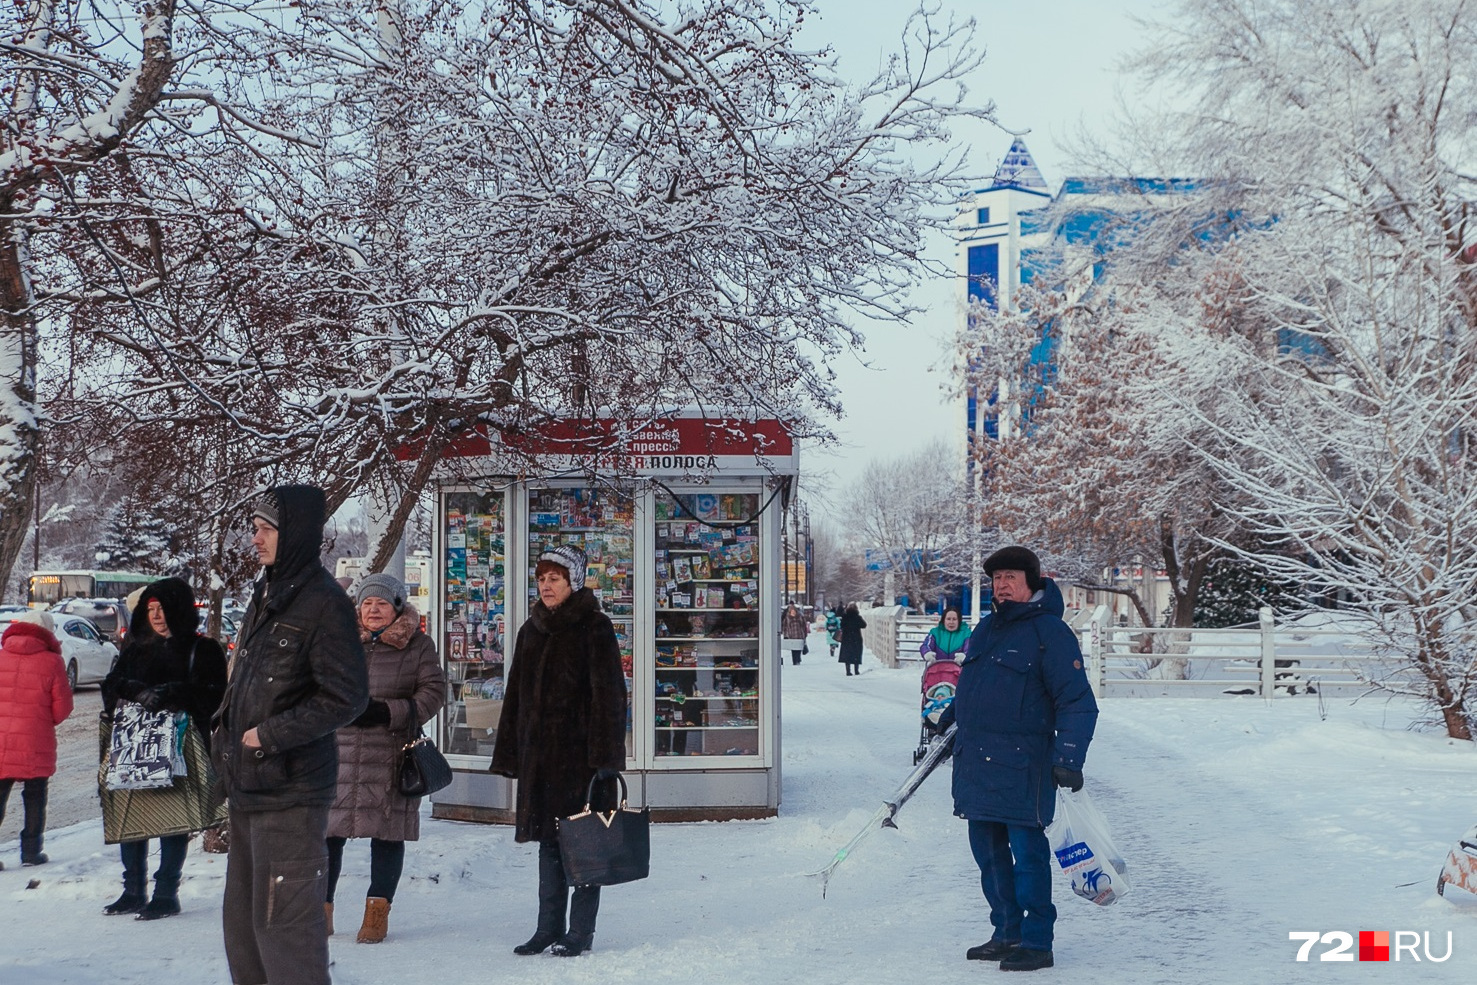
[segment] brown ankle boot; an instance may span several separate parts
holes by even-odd
[[[330,937],[334,935],[333,913],[335,905],[331,902],[325,902],[324,907],[325,913],[326,935]]]
[[[388,915],[391,907],[387,899],[376,897],[368,897],[366,901],[365,916],[357,937],[357,943],[381,943],[387,935],[388,923]]]

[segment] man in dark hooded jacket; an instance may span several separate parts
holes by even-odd
[[[968,820],[970,846],[981,871],[981,886],[991,908],[992,939],[967,951],[970,960],[999,960],[1001,970],[1033,970],[1053,966],[1052,944],[1056,910],[1051,901],[1051,856],[1044,829],[1053,820],[1056,786],[1080,790],[1085,753],[1093,736],[1098,710],[1086,676],[1076,636],[1062,619],[1064,600],[1054,581],[1041,575],[1039,558],[1025,547],[1010,546],[993,553],[983,567],[992,580],[993,609],[980,620],[968,642],[952,711],[958,726],[953,748],[955,814]]]
[[[232,981],[241,985],[326,985],[329,981],[325,911],[327,858],[325,840],[328,812],[336,794],[338,763],[335,731],[363,714],[369,701],[366,666],[352,602],[319,560],[326,504],[321,488],[288,484],[271,489],[255,506],[253,544],[263,566],[240,630],[231,676],[216,722],[212,753],[229,798],[231,829],[223,912],[225,945]]]

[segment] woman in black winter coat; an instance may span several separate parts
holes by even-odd
[[[848,676],[859,675],[864,646],[861,631],[867,625],[859,613],[857,605],[853,602],[848,605],[841,618],[840,643],[838,661],[846,665]]]
[[[583,586],[588,561],[581,548],[562,544],[542,553],[534,573],[540,596],[517,636],[490,770],[517,779],[515,841],[539,841],[539,913],[535,935],[513,949],[519,955],[537,954],[552,946],[555,955],[575,956],[591,948],[600,895],[599,886],[577,886],[570,901],[560,850],[557,819],[581,812],[593,777],[607,787],[625,764],[626,685],[614,629],[592,592]]]
[[[130,622],[128,641],[102,685],[105,718],[110,720],[120,700],[134,701],[149,711],[184,712],[188,717],[188,727],[198,733],[202,750],[208,749],[211,718],[221,701],[226,685],[227,670],[224,652],[218,641],[197,633],[198,621],[192,589],[180,578],[168,578],[150,584],[140,596]],[[179,914],[178,890],[190,832],[208,827],[214,819],[204,814],[210,796],[203,755],[186,776],[177,778],[173,787],[156,790],[102,791],[106,831],[123,827],[131,837],[119,841],[124,873],[124,892],[103,910],[108,915],[136,913],[141,920],[152,920]],[[152,900],[146,899],[148,837],[137,837],[141,831],[160,840],[160,857]]]

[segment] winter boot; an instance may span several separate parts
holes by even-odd
[[[188,843],[188,835],[171,835],[160,838],[160,864],[154,875],[154,889],[153,898],[138,915],[139,920],[155,920],[177,915],[181,912],[178,895]],[[137,859],[138,865],[145,866],[147,843],[143,842]]]
[[[107,915],[139,914],[145,907],[148,901],[142,891],[133,892],[126,889],[114,902],[105,906],[103,912]]]
[[[552,946],[551,953],[558,956],[577,956],[591,949],[600,897],[600,886],[578,886],[574,889],[570,909],[569,930]]]
[[[139,920],[154,920],[178,915],[181,911],[178,899],[178,891],[181,879],[179,871],[165,872],[168,863],[161,862],[161,870],[155,873],[154,896],[138,915]]]
[[[178,915],[181,911],[177,896],[161,896],[157,891],[152,900],[141,909],[135,919],[149,921]]]
[[[363,922],[356,939],[357,943],[380,943],[386,938],[388,927],[388,916],[391,906],[387,899],[379,897],[367,897]]]
[[[992,939],[986,943],[969,948],[966,953],[966,959],[973,960],[998,961],[1005,957],[1009,952],[1019,947],[1020,942]]]
[[[148,901],[146,894],[146,877],[144,864],[136,858],[136,852],[131,851],[125,846],[124,856],[125,864],[123,876],[124,890],[120,897],[104,908],[103,912],[107,915],[137,914],[143,910]]]
[[[22,866],[33,866],[47,863],[50,859],[42,850],[46,813],[47,790],[45,781],[27,781],[22,786],[22,796],[24,816],[21,840]]]
[[[1003,971],[1030,971],[1053,967],[1054,963],[1053,954],[1050,950],[1044,950],[1021,947],[1016,947],[1003,957],[998,968]]]
[[[532,955],[540,953],[560,940],[565,932],[566,909],[568,904],[568,892],[561,859],[539,857],[539,910],[536,930],[531,939],[513,948],[516,955]]]
[[[326,936],[332,937],[334,933],[333,914],[334,904],[331,902],[325,902],[324,906],[325,914]]]

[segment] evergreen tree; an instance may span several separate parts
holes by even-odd
[[[177,554],[173,524],[156,510],[130,499],[119,503],[109,510],[103,535],[95,548],[94,557],[100,570],[129,571],[165,575],[181,574],[186,566]]]
[[[1260,608],[1265,606],[1283,610],[1303,607],[1295,584],[1277,579],[1260,566],[1240,557],[1218,557],[1210,563],[1208,571],[1199,593],[1194,611],[1194,626],[1201,628],[1220,628],[1257,622]]]

